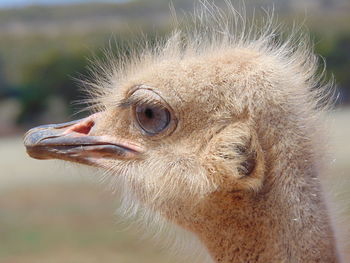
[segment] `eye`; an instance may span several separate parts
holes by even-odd
[[[135,108],[135,113],[137,121],[140,127],[146,132],[151,135],[155,135],[161,132],[168,127],[168,126],[170,122],[170,112],[165,108],[160,106],[150,105],[137,105]]]

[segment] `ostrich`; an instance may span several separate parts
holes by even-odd
[[[125,209],[144,209],[148,215],[155,214],[195,235],[205,248],[214,262],[325,262],[330,263],[339,261],[334,235],[319,180],[322,158],[320,113],[324,112],[329,86],[317,72],[318,63],[307,38],[298,32],[284,41],[276,40],[276,28],[271,19],[259,30],[253,25],[247,27],[247,21],[230,6],[228,13],[206,4],[195,16],[194,26],[186,30],[176,30],[164,41],[160,41],[154,48],[146,47],[140,52],[118,64],[112,62],[102,68],[95,81],[90,83],[93,107],[93,114],[84,119],[62,124],[39,126],[27,132],[24,141],[28,154],[36,159],[59,159],[102,168],[112,183],[122,192]]]

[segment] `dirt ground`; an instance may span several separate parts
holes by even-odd
[[[85,168],[69,165],[59,161],[39,161],[28,158],[20,138],[0,138],[0,263],[33,263],[39,262],[54,263],[58,262],[73,263],[92,263],[103,262],[134,263],[138,262],[151,263],[179,262],[149,240],[140,240],[137,232],[119,224],[119,219],[114,213],[118,202],[115,197],[94,179],[94,173]],[[331,138],[330,143],[330,175],[323,179],[325,190],[331,192],[330,196],[342,209],[342,216],[343,226],[339,222],[341,231],[350,249],[350,233],[341,228],[349,222],[350,208],[350,109],[337,110],[331,117],[330,132]]]

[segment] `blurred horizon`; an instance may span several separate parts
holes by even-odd
[[[0,9],[3,8],[24,8],[29,6],[46,5],[63,5],[71,4],[98,3],[120,3],[132,1],[133,0],[0,0]]]

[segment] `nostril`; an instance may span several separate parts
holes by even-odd
[[[82,134],[88,135],[94,125],[95,124],[93,120],[90,120],[88,121],[74,125],[71,129],[71,131]]]

